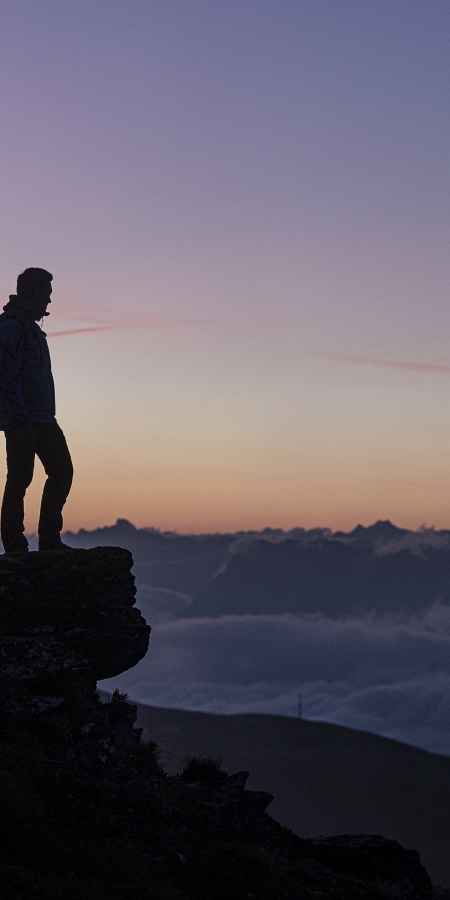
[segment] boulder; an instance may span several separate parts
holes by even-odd
[[[32,682],[42,690],[57,692],[58,683],[66,685],[69,676],[85,675],[94,681],[115,676],[135,665],[147,653],[150,628],[134,605],[136,592],[131,569],[133,562],[131,554],[122,548],[102,547],[86,550],[74,550],[69,553],[32,553],[0,557],[0,675],[14,682]]]

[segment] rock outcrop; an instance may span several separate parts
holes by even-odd
[[[272,820],[265,811],[272,798],[269,793],[245,791],[247,772],[228,776],[214,759],[189,760],[179,776],[167,777],[158,764],[155,745],[141,743],[139,730],[134,728],[135,708],[116,692],[108,702],[102,702],[96,692],[96,679],[111,677],[136,664],[146,653],[150,630],[134,605],[135,596],[131,554],[118,548],[97,548],[60,555],[49,553],[0,558],[0,880],[3,900],[169,900],[248,900],[308,900],[312,897],[337,900],[423,900],[431,896],[431,884],[417,854],[379,836],[355,835],[302,840]]]
[[[60,676],[86,674],[95,680],[112,677],[134,666],[146,653],[150,629],[134,605],[135,601],[134,579],[130,572],[133,562],[130,552],[117,548],[98,548],[90,550],[75,550],[68,554],[34,553],[0,557],[0,674],[17,681],[56,684]]]

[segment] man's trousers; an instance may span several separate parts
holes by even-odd
[[[40,460],[47,476],[42,497],[38,529],[40,549],[57,549],[63,524],[62,511],[71,487],[73,475],[73,468],[71,458],[63,432],[57,423],[31,423],[35,438],[34,446],[22,438],[20,430],[12,426],[5,427],[7,466],[7,476],[1,511],[1,534],[5,552],[27,552],[28,544],[24,534],[24,496],[33,478],[35,454]]]

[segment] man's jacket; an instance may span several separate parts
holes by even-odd
[[[37,423],[55,422],[55,393],[49,352],[45,334],[29,312],[21,309],[16,305],[14,296],[4,308],[4,312],[0,317],[0,431],[10,425],[18,425],[28,420]]]

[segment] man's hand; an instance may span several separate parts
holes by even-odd
[[[35,444],[35,436],[33,428],[30,419],[26,421],[21,423],[15,427],[16,436],[22,445],[30,448],[34,448]]]

